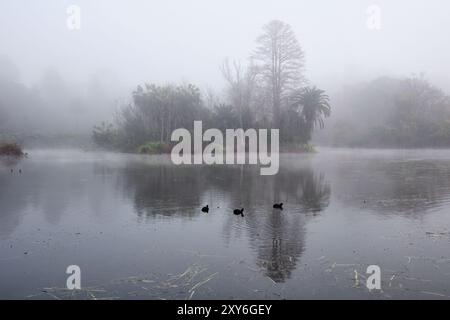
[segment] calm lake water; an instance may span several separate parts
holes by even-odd
[[[0,164],[0,298],[39,299],[239,299],[243,298],[270,299],[332,298],[373,299],[406,298],[448,299],[450,295],[450,150],[362,150],[320,148],[316,155],[286,154],[281,156],[279,173],[274,176],[260,176],[258,166],[173,166],[168,156],[147,156],[105,153],[86,153],[78,151],[31,150],[28,158],[15,165],[13,174],[10,163]],[[68,265],[80,265],[82,291],[65,291]],[[365,286],[369,264],[381,267],[382,290],[369,291]],[[284,211],[271,209],[274,202],[284,202]],[[233,208],[245,208],[243,217],[232,215]],[[210,208],[209,214],[200,211],[207,203]]]

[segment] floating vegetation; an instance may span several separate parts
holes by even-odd
[[[173,299],[192,299],[197,291],[201,289],[206,284],[217,276],[218,272],[207,274],[207,268],[197,264],[193,264],[183,272],[175,275],[167,274],[165,280],[155,274],[144,276],[132,276],[124,278],[116,279],[102,285],[87,287],[76,290],[55,287],[45,288],[38,294],[28,296],[29,299],[37,298],[42,299],[44,295],[52,299],[60,300],[73,299],[100,300],[108,300],[128,298],[157,299],[164,300],[169,296]],[[115,293],[120,292],[120,295]]]
[[[106,296],[98,297],[99,294],[103,294],[107,293],[107,290],[96,287],[90,287],[73,290],[65,288],[53,287],[50,287],[42,289],[40,294],[36,294],[27,296],[27,298],[31,299],[36,298],[42,299],[45,295],[52,299],[59,300],[78,299],[101,300],[108,300],[117,299],[120,297],[116,297]]]
[[[435,239],[444,238],[450,238],[450,232],[426,232],[426,235],[431,238]]]

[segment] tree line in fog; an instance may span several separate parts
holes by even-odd
[[[225,96],[221,99],[213,95],[202,96],[199,88],[192,84],[170,85],[147,84],[136,89],[132,94],[132,102],[120,109],[116,115],[114,123],[97,125],[94,129],[93,139],[100,146],[114,149],[150,151],[161,151],[170,145],[171,132],[179,127],[193,130],[194,120],[202,120],[204,127],[218,128],[222,130],[240,128],[275,128],[280,130],[280,137],[282,145],[305,147],[310,140],[314,128],[324,128],[324,119],[330,116],[331,110],[328,97],[324,91],[307,85],[304,73],[304,54],[302,48],[290,26],[283,22],[275,20],[265,25],[262,33],[256,40],[256,47],[250,55],[246,65],[225,60],[220,69],[226,82]]]
[[[337,146],[366,147],[450,147],[450,96],[427,80],[423,75],[414,75],[407,78],[400,78],[382,77],[368,82],[346,87],[334,96],[333,105],[335,109],[334,117],[330,120],[328,128],[321,132],[320,141]]]
[[[109,73],[99,72],[84,84],[69,83],[54,69],[48,69],[36,85],[23,84],[17,67],[5,57],[0,56],[0,140],[14,140],[31,146],[58,136],[60,144],[70,146],[78,136],[84,141],[93,141],[96,145],[111,150],[157,152],[168,150],[172,131],[178,128],[192,129],[194,120],[203,120],[203,128],[217,128],[221,130],[239,128],[278,128],[280,132],[280,144],[286,150],[309,149],[309,142],[339,146],[370,147],[450,147],[450,96],[421,75],[404,78],[382,77],[370,81],[357,83],[332,92],[330,100],[327,93],[311,84],[305,76],[305,54],[290,25],[280,21],[272,21],[265,25],[245,63],[227,59],[218,67],[226,83],[221,94],[216,94],[189,83],[175,84],[162,84],[158,83],[139,85],[130,93],[120,90],[119,82]],[[128,98],[119,100],[125,94]]]

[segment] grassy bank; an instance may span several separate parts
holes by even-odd
[[[317,151],[314,145],[308,143],[306,144],[282,144],[280,147],[280,153],[316,153]]]
[[[172,148],[170,144],[161,142],[149,142],[142,145],[137,148],[137,152],[140,154],[159,154],[170,153]]]

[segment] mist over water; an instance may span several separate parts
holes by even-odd
[[[64,299],[68,293],[58,289],[65,280],[64,268],[75,260],[84,271],[82,284],[98,297],[140,298],[188,298],[193,285],[213,276],[206,284],[194,291],[193,298],[427,298],[446,297],[449,283],[445,274],[449,272],[448,242],[450,222],[447,214],[450,203],[450,165],[448,151],[363,151],[323,149],[315,156],[287,154],[281,156],[280,173],[275,176],[260,176],[254,166],[173,166],[167,156],[145,156],[69,151],[39,151],[22,163],[23,173],[20,177],[2,169],[0,200],[2,204],[0,238],[2,298],[52,298],[51,293]],[[367,265],[383,265],[383,293],[369,293],[364,283],[355,286],[354,269],[364,276]],[[245,217],[232,215],[232,209],[245,207]],[[273,202],[284,202],[284,211],[272,209]],[[208,202],[211,211],[205,214],[200,210]],[[83,290],[75,297],[90,298]]]
[[[450,3],[444,0],[376,1],[236,1],[153,1],[135,0],[23,1],[0,1],[0,299],[396,299],[450,299],[450,42],[444,39],[450,29]],[[229,129],[277,131],[275,156],[280,157],[279,170],[275,175],[261,175],[262,164],[175,164],[169,155],[175,144],[171,137],[178,128],[205,147],[207,141],[219,145],[213,154],[234,150],[234,146],[194,136],[196,120],[204,131],[214,129],[218,137]],[[81,290],[67,290],[67,266],[76,264],[82,271]],[[369,290],[366,285],[368,265],[380,266],[382,290]],[[246,145],[240,151],[259,151]],[[273,207],[283,202],[283,211]],[[209,213],[200,210],[208,204]],[[243,208],[243,215],[232,213]]]

